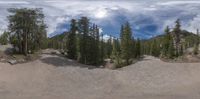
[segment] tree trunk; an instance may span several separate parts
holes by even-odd
[[[126,65],[129,65],[129,59],[126,59]]]
[[[24,55],[27,56],[27,46],[28,48],[27,43],[28,43],[27,40],[27,33],[25,33],[24,46]]]

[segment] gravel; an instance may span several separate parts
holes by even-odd
[[[43,54],[41,58],[35,61],[23,64],[11,65],[7,63],[0,63],[0,99],[199,99],[200,97],[200,63],[168,63],[160,61],[160,60],[150,56],[148,56],[143,60],[132,65],[116,70],[102,69],[98,68],[88,69],[90,66],[80,64],[75,61],[64,58],[59,56],[47,54]]]

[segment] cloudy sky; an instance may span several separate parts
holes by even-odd
[[[48,35],[50,36],[61,33],[69,29],[69,23],[70,19],[75,18],[80,18],[81,16],[85,16],[89,17],[91,21],[99,25],[103,29],[101,29],[103,33],[108,35],[119,36],[120,25],[128,21],[130,22],[133,30],[134,36],[140,38],[149,38],[163,33],[163,29],[168,25],[173,28],[174,21],[178,18],[181,19],[182,27],[187,30],[193,32],[198,28],[200,28],[200,0],[158,0],[0,0],[0,35],[7,27],[7,21],[6,16],[8,16],[7,8],[22,8],[26,7],[35,8],[43,8],[43,11],[46,17],[45,21],[48,26],[47,31],[48,29]]]

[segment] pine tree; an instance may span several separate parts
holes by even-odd
[[[199,42],[200,44],[199,39],[199,30],[197,28],[197,39],[194,45],[193,50],[193,54],[196,55],[199,53]]]
[[[99,57],[99,49],[100,51],[99,42],[99,29],[97,25],[93,24],[92,28],[90,30],[90,35],[88,39],[89,39],[89,42],[88,42],[90,50],[88,53],[89,53],[89,57],[87,58],[90,60],[88,60],[90,64],[97,65],[98,65],[100,60]]]
[[[153,40],[151,47],[151,55],[156,56],[154,57],[158,57],[160,54],[160,44],[156,41],[158,40]]]
[[[141,55],[141,43],[139,38],[138,37],[135,47],[136,45],[135,50],[135,54],[136,56],[134,57],[139,58]]]
[[[199,29],[197,29],[197,44],[199,45],[200,44],[200,40]]]
[[[193,54],[196,55],[198,54],[198,49],[199,47],[196,43],[193,49]]]
[[[176,54],[177,57],[181,55],[180,51],[181,47],[181,42],[180,44],[181,37],[180,39],[181,27],[180,21],[178,18],[175,23],[176,23],[175,26],[175,28],[173,30],[173,37],[175,46],[175,50]]]
[[[106,43],[105,44],[105,53],[107,58],[111,58],[112,50],[112,36],[110,34],[110,36]]]
[[[41,48],[42,40],[40,40],[46,38],[46,26],[44,23],[44,15],[42,11],[42,9],[37,9],[39,8],[33,9],[24,8],[18,9],[12,8],[7,10],[11,13],[12,13],[9,17],[8,15],[9,24],[10,38],[15,38],[13,39],[15,40],[11,39],[12,44],[20,50],[17,51],[21,54],[27,55],[28,53],[32,53],[36,50],[40,49]]]
[[[71,28],[67,38],[67,47],[66,45],[67,49],[67,54],[68,58],[72,59],[76,59],[77,57],[76,53],[77,54],[76,46],[77,48],[76,43],[77,45],[76,40],[76,32],[77,30],[76,21],[77,20],[73,19],[71,21]]]
[[[5,31],[0,37],[0,43],[1,45],[5,45],[8,44],[9,40],[8,42],[9,33]]]
[[[137,54],[136,49],[136,42],[138,42],[133,39],[135,38],[132,38],[132,45],[130,46],[132,51],[132,56],[130,57],[135,58],[136,58],[136,52]]]
[[[87,17],[83,17],[79,20],[78,25],[78,33],[76,38],[77,44],[76,42],[77,54],[78,58],[76,59],[80,62],[84,64],[93,65],[97,65],[103,62],[104,54],[104,47],[103,41],[100,41],[99,27],[98,26],[94,24],[90,25],[89,19]],[[101,54],[103,55],[100,55]]]
[[[170,58],[174,58],[175,54],[175,51],[174,44],[173,40],[171,36],[169,36],[170,38],[169,43],[169,47],[167,53],[167,57]]]
[[[104,60],[104,56],[105,52],[104,50],[105,46],[104,45],[103,34],[101,34],[100,47],[100,51],[99,49],[100,53],[99,51],[100,54],[99,59],[100,57],[100,62],[101,64]]]
[[[121,34],[121,55],[124,60],[125,60],[127,66],[128,64],[129,66],[129,61],[132,55],[131,44],[132,46],[132,33],[131,28],[129,23],[127,22],[124,27],[122,25]]]
[[[122,39],[123,38],[124,30],[124,25],[121,25],[120,34],[120,38]]]
[[[111,59],[114,60],[115,64],[115,65],[119,66],[121,62],[120,61],[120,47],[119,40],[117,39],[113,39],[113,44],[111,45],[113,45],[112,49],[112,53],[111,57],[112,55]]]
[[[80,41],[79,39],[80,43],[79,42],[80,50],[80,57],[79,55],[80,59],[79,60],[81,63],[88,64],[88,59],[89,53],[88,52],[89,48],[88,43],[89,29],[89,19],[86,17],[82,17],[79,21],[79,25],[78,29],[80,34]]]
[[[95,45],[96,49],[95,47],[96,51],[95,50],[96,57],[95,64],[97,64],[101,63],[100,60],[101,62],[100,55],[100,37],[99,28],[96,24],[95,31],[96,31],[95,36]]]
[[[161,52],[162,56],[162,57],[166,57],[169,55],[166,55],[170,53],[168,53],[170,44],[171,40],[170,42],[171,38],[171,36],[169,26],[167,26],[165,30],[165,33],[164,38],[162,42],[162,54]]]

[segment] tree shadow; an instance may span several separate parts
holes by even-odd
[[[140,61],[149,61],[154,59],[151,58],[147,58],[147,56],[141,56],[139,60]],[[152,57],[153,57],[153,56],[152,55]]]
[[[140,59],[140,61],[149,61],[153,59],[148,59],[142,58],[144,59]]]
[[[4,51],[5,54],[8,55],[12,55],[14,52],[14,48],[6,48]]]
[[[50,56],[48,57],[41,58],[40,61],[44,63],[58,67],[70,67],[68,66],[74,67],[78,67],[92,69],[99,68],[97,66],[87,65],[82,64],[77,62],[78,61],[72,60],[67,58],[62,55],[57,55],[53,54],[55,55],[50,54]],[[48,55],[47,53],[46,55]]]

